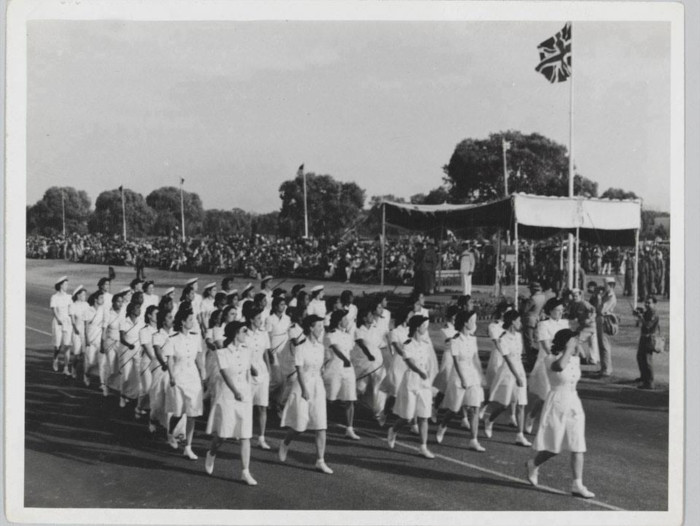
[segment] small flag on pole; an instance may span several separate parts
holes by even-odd
[[[123,193],[123,186],[120,186],[119,189],[120,193],[124,194]]]
[[[503,140],[502,142],[503,146],[503,150],[506,151],[510,150],[511,146],[511,142],[504,139]]]
[[[565,26],[557,34],[541,43],[537,47],[539,52],[540,62],[535,69],[538,72],[544,75],[550,83],[561,82],[566,81],[571,75],[572,71],[571,44],[572,46],[571,31],[571,23],[567,22]]]
[[[304,172],[304,164],[302,163],[299,168],[297,174],[299,176],[303,176]]]
[[[181,178],[180,184],[183,185],[184,185],[185,180],[183,179],[185,178]]]

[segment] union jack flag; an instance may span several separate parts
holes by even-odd
[[[571,48],[572,44],[571,33],[571,23],[567,23],[562,30],[552,37],[539,44],[538,47],[540,62],[535,69],[546,77],[550,83],[561,82],[565,81],[572,75],[572,65]]]

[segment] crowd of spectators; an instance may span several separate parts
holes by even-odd
[[[168,270],[245,275],[253,279],[268,274],[362,283],[379,282],[381,267],[381,244],[378,239],[330,239],[278,238],[270,236],[204,236],[183,241],[178,237],[151,237],[124,241],[120,236],[97,234],[71,234],[65,239],[60,235],[52,237],[27,236],[26,257],[38,259],[66,259],[71,261],[119,266],[149,267]],[[440,244],[421,236],[404,236],[397,239],[388,239],[385,247],[386,255],[385,282],[393,284],[413,284],[426,259],[425,254],[435,254],[436,260],[431,267],[446,270],[459,269],[463,249],[456,239],[447,239]],[[534,243],[523,240],[519,247],[519,274],[524,282],[537,281],[548,284],[557,291],[563,284],[564,276],[560,266],[565,257],[561,252],[561,243],[555,239]],[[631,295],[634,266],[634,250],[581,243],[581,273],[585,275],[624,275],[624,294]],[[498,270],[501,285],[513,284],[514,264],[513,247],[503,247],[498,267],[496,246],[486,240],[470,244],[476,261],[473,279],[475,284],[493,284]],[[640,250],[639,279],[640,296],[668,293],[669,244],[643,244]]]

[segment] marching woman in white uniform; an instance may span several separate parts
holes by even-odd
[[[135,410],[135,417],[139,418],[147,413],[150,406],[150,402],[149,395],[153,379],[152,374],[154,363],[158,365],[153,348],[153,339],[158,330],[157,323],[158,309],[156,305],[150,305],[145,308],[145,323],[142,327],[139,333],[139,341],[141,349],[139,365],[139,395]]]
[[[245,343],[247,328],[244,323],[234,321],[225,326],[225,347],[214,351],[218,363],[217,367],[219,371],[214,382],[218,384],[214,389],[214,395],[205,433],[212,435],[212,441],[205,462],[205,469],[208,474],[213,474],[216,453],[226,438],[240,440],[241,446],[242,480],[251,486],[258,485],[249,470],[251,446],[250,441],[253,429],[253,401],[251,380],[252,353]]]
[[[156,430],[155,424],[160,423],[167,431],[169,428],[169,418],[166,409],[166,393],[169,388],[170,378],[168,372],[167,356],[172,354],[170,338],[170,333],[173,327],[174,315],[171,311],[159,309],[157,315],[157,331],[153,336],[153,351],[156,359],[152,362],[151,372],[152,376],[151,388],[149,392],[150,412],[149,430],[152,434]]]
[[[267,443],[265,436],[267,420],[267,410],[269,403],[270,372],[269,361],[270,340],[268,334],[265,330],[262,318],[263,312],[260,307],[253,305],[246,309],[248,331],[246,344],[250,348],[252,355],[252,364],[251,368],[252,380],[252,401],[254,408],[257,408],[260,433],[257,443],[260,448],[266,450],[272,449]]]
[[[538,356],[528,381],[529,392],[536,398],[529,411],[525,426],[525,431],[531,434],[535,421],[539,417],[545,399],[550,388],[545,359],[549,354],[554,336],[559,330],[570,328],[568,320],[563,318],[564,309],[563,302],[556,298],[551,298],[544,306],[545,313],[550,317],[538,323],[536,333],[539,346]]]
[[[324,285],[317,285],[312,288],[311,291],[310,301],[307,308],[307,315],[315,315],[325,319],[327,312],[327,308],[324,299]]]
[[[417,417],[421,442],[420,454],[426,458],[432,459],[434,456],[427,447],[428,429],[428,423],[432,410],[432,386],[434,378],[437,373],[437,368],[430,356],[432,350],[430,345],[425,341],[425,336],[428,330],[428,318],[420,315],[415,315],[409,319],[409,340],[404,345],[403,350],[407,369],[400,384],[394,410],[399,419],[389,428],[387,438],[389,447],[393,449],[398,431],[405,424]]]
[[[456,305],[451,305],[447,308],[446,315],[445,326],[441,328],[444,344],[444,348],[440,363],[439,371],[434,381],[434,387],[438,391],[434,399],[434,405],[433,416],[436,417],[436,409],[439,408],[443,401],[447,390],[447,383],[452,371],[454,364],[454,359],[450,352],[450,343],[457,333],[454,325],[455,317],[461,309]]]
[[[400,310],[395,319],[395,326],[390,335],[390,339],[392,350],[394,355],[392,359],[391,365],[387,370],[386,375],[379,388],[387,394],[387,398],[384,409],[379,416],[378,421],[381,427],[385,426],[387,416],[392,410],[394,406],[400,383],[407,368],[404,357],[403,350],[404,343],[408,340],[408,310]]]
[[[487,414],[485,418],[485,436],[491,439],[494,422],[498,415],[504,411],[512,402],[516,402],[518,406],[518,430],[515,443],[522,446],[531,446],[530,442],[523,435],[525,408],[528,402],[527,393],[527,380],[525,370],[522,362],[523,342],[520,332],[521,325],[520,314],[513,309],[504,314],[503,328],[505,332],[500,338],[499,342],[504,361],[497,371],[489,397],[489,404],[485,410]]]
[[[576,387],[581,375],[577,333],[563,328],[554,335],[549,355],[544,359],[551,387],[542,408],[541,422],[533,446],[537,453],[535,457],[527,462],[528,478],[531,484],[537,486],[539,467],[549,459],[564,451],[570,451],[573,480],[571,491],[574,496],[592,499],[596,495],[587,489],[582,483],[584,456],[586,451],[585,432],[585,414]]]
[[[215,396],[214,391],[216,389],[218,372],[218,360],[216,351],[224,347],[224,329],[226,325],[224,322],[224,314],[222,310],[214,310],[206,321],[208,328],[206,332],[205,343],[207,347],[205,361],[205,388],[204,397],[213,400]],[[230,314],[231,309],[227,310]]]
[[[280,356],[288,341],[291,324],[290,318],[286,313],[287,306],[285,297],[282,295],[277,295],[272,299],[271,306],[271,313],[267,318],[265,324],[265,329],[268,334],[270,341],[270,392],[275,394],[272,399],[277,400],[278,391],[282,388],[284,381],[280,366]]]
[[[323,374],[327,400],[331,402],[339,401],[344,407],[346,416],[346,429],[345,436],[354,440],[361,439],[355,432],[353,426],[354,419],[355,401],[357,400],[355,375],[350,358],[350,354],[355,344],[352,334],[348,332],[350,322],[347,310],[339,310],[331,313],[330,324],[325,336],[326,358],[326,365]]]
[[[334,473],[325,462],[326,432],[327,426],[326,403],[326,396],[322,374],[325,352],[323,344],[323,318],[316,315],[308,315],[303,320],[302,325],[306,340],[294,349],[294,360],[296,372],[291,390],[282,413],[281,426],[289,428],[286,437],[280,445],[278,453],[280,461],[285,462],[290,445],[296,435],[308,430],[315,430],[316,438],[315,442],[317,454],[316,469],[327,474]]]
[[[382,306],[374,300],[368,309],[360,309],[358,317],[358,327],[354,335],[356,345],[351,355],[351,360],[353,364],[357,381],[357,392],[364,396],[376,419],[380,420],[386,401],[386,393],[379,389],[386,373],[383,363],[383,356],[380,348],[383,338],[382,330],[377,321],[377,312],[381,312]]]
[[[500,345],[500,337],[505,332],[503,328],[503,317],[506,311],[514,309],[512,305],[505,301],[497,304],[494,314],[494,319],[488,326],[488,334],[494,346],[491,350],[486,372],[486,385],[490,393],[497,372],[503,363],[503,357]],[[516,419],[517,406],[516,402],[510,405],[510,425],[517,428],[517,417]],[[486,406],[482,408],[482,416]]]
[[[86,346],[84,355],[83,374],[83,381],[86,387],[90,385],[90,381],[89,377],[99,365],[99,358],[103,332],[105,324],[105,316],[108,311],[104,308],[105,294],[100,289],[89,297],[88,302],[88,307],[85,311],[84,316],[84,320],[86,339]]]
[[[53,314],[52,323],[52,340],[54,345],[53,364],[54,371],[59,371],[59,355],[63,350],[64,354],[64,374],[69,375],[70,347],[72,340],[72,330],[69,309],[72,300],[70,295],[66,292],[68,279],[66,276],[62,276],[54,285],[56,293],[51,296],[50,305]]]
[[[479,360],[477,340],[474,334],[476,330],[476,311],[467,312],[461,311],[456,315],[454,328],[456,333],[450,341],[447,350],[454,364],[450,371],[447,383],[443,405],[447,410],[437,430],[436,437],[437,442],[441,444],[449,422],[453,415],[466,409],[470,424],[472,438],[468,444],[468,448],[480,452],[486,451],[478,442],[479,409],[484,400],[483,385],[484,381]]]
[[[121,379],[120,390],[121,394],[120,399],[120,407],[125,407],[128,400],[133,400],[138,399],[140,391],[140,361],[141,347],[139,339],[139,333],[144,324],[141,320],[141,312],[140,305],[132,302],[127,306],[126,313],[126,317],[121,320],[120,327],[120,340],[121,346],[119,360]]]
[[[78,378],[78,369],[83,369],[82,356],[86,346],[85,321],[85,314],[89,306],[86,301],[87,292],[81,284],[73,293],[72,298],[72,302],[69,308],[69,314],[71,318],[71,323],[73,331],[72,336],[72,357],[70,361],[71,374],[73,378]]]
[[[120,329],[122,318],[123,293],[118,293],[113,295],[111,309],[106,313],[105,324],[99,358],[101,387],[103,396],[107,398],[110,389],[116,390],[120,390],[120,378],[118,354],[118,350],[120,342]]]
[[[282,384],[276,400],[278,405],[283,408],[291,391],[292,387],[296,381],[296,371],[294,354],[296,347],[305,341],[305,338],[301,324],[305,311],[304,307],[297,307],[289,309],[290,320],[290,324],[287,343],[279,354],[279,364]],[[281,416],[281,408],[279,413]]]
[[[193,452],[191,447],[194,431],[195,417],[203,415],[203,392],[202,379],[203,373],[199,369],[198,357],[201,352],[201,334],[195,330],[196,326],[195,314],[191,308],[181,306],[174,319],[174,328],[177,334],[170,338],[171,346],[164,348],[162,352],[168,358],[168,370],[170,378],[170,386],[166,393],[166,412],[173,415],[169,425],[168,441],[171,447],[177,448],[177,442],[172,433],[182,416],[186,415],[186,444],[183,455],[194,461],[198,458]]]

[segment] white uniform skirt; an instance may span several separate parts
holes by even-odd
[[[439,392],[446,393],[448,386],[448,379],[449,379],[454,367],[454,361],[453,357],[449,351],[449,345],[442,354],[439,371],[434,381],[433,385]]]
[[[327,426],[326,405],[326,396],[323,379],[319,374],[305,376],[305,385],[309,395],[309,400],[304,400],[301,394],[301,387],[295,376],[291,389],[283,410],[281,420],[281,427],[289,427],[298,432],[309,430],[325,430]]]
[[[77,334],[72,329],[71,334],[71,340],[72,350],[73,354],[77,355],[82,354],[83,350],[85,347],[85,338],[84,323],[81,330],[79,325],[79,333]]]
[[[220,371],[216,354],[216,351],[207,350],[206,352],[205,363],[206,391],[203,396],[212,400],[216,399],[216,392],[219,382]]]
[[[547,374],[545,359],[547,355],[541,348],[538,353],[537,359],[528,380],[528,388],[531,393],[544,401],[550,389],[550,383]]]
[[[121,379],[120,388],[121,396],[131,399],[137,399],[140,393],[140,360],[141,349],[135,352],[121,345],[120,353],[122,353],[119,362],[121,369]]]
[[[445,397],[441,405],[441,407],[456,413],[460,411],[462,407],[478,407],[484,402],[484,389],[480,384],[468,385],[466,390],[462,388],[459,378],[456,372],[453,368],[445,393]]]
[[[99,352],[101,344],[101,333],[98,333],[94,339],[94,340],[87,339],[85,349],[85,358],[84,356],[85,369],[84,374],[94,373],[99,364]]]
[[[160,423],[162,426],[167,427],[166,394],[169,387],[169,374],[163,370],[160,366],[152,372],[152,379],[149,393],[150,413],[150,420]]]
[[[141,357],[139,365],[139,380],[140,382],[139,397],[145,397],[149,395],[153,378],[151,370],[154,366],[154,365],[150,357],[144,353]],[[143,407],[142,405],[142,409],[145,409],[149,406]]]
[[[268,407],[269,403],[270,377],[266,369],[262,373],[262,377],[260,370],[257,377],[252,377],[251,383],[252,391],[252,403],[256,406]]]
[[[527,393],[527,382],[524,368],[520,359],[513,360],[515,368],[523,382],[523,386],[518,388],[515,377],[512,373],[505,359],[496,374],[490,392],[489,401],[494,401],[507,406],[514,402],[520,405],[527,405],[528,400]]]
[[[119,342],[108,337],[105,341],[105,352],[99,354],[100,374],[101,382],[106,385],[111,389],[116,390],[120,390],[121,386],[121,376],[119,366],[118,354]]]
[[[497,373],[504,361],[503,356],[497,348],[493,348],[490,354],[489,361],[487,365],[486,376],[486,384],[491,391]]]
[[[546,397],[541,416],[540,425],[532,447],[538,451],[549,451],[555,453],[565,451],[578,452],[582,453],[586,451],[585,432],[585,414],[579,397],[576,391],[568,388],[553,388]]]
[[[404,359],[397,353],[392,360],[391,365],[388,369],[385,377],[380,385],[380,390],[386,393],[390,396],[396,397],[398,393],[398,390],[404,375],[408,369]]]
[[[348,367],[344,367],[341,361],[334,358],[325,370],[323,376],[327,400],[332,401],[340,400],[343,401],[353,401],[357,400],[355,371],[352,366]]]
[[[411,420],[416,417],[421,418],[429,418],[432,413],[432,387],[428,386],[417,389],[409,389],[408,384],[409,374],[417,374],[410,371],[405,374],[399,387],[393,411],[402,419]]]
[[[171,413],[175,416],[180,416],[184,414],[190,417],[200,416],[203,412],[203,391],[201,382],[195,365],[191,364],[188,368],[189,372],[185,371],[176,378],[176,384],[174,387],[169,385],[166,392],[166,412]]]
[[[251,439],[253,430],[253,404],[249,391],[244,397],[244,401],[238,401],[229,387],[223,381],[218,380],[214,391],[216,395],[212,402],[206,429],[206,434],[214,434],[221,438]]]
[[[71,334],[73,334],[72,327],[72,323],[69,321],[64,321],[63,325],[59,325],[54,316],[52,320],[52,340],[54,347],[59,347],[62,345],[67,346],[71,345],[72,337],[71,339]]]

